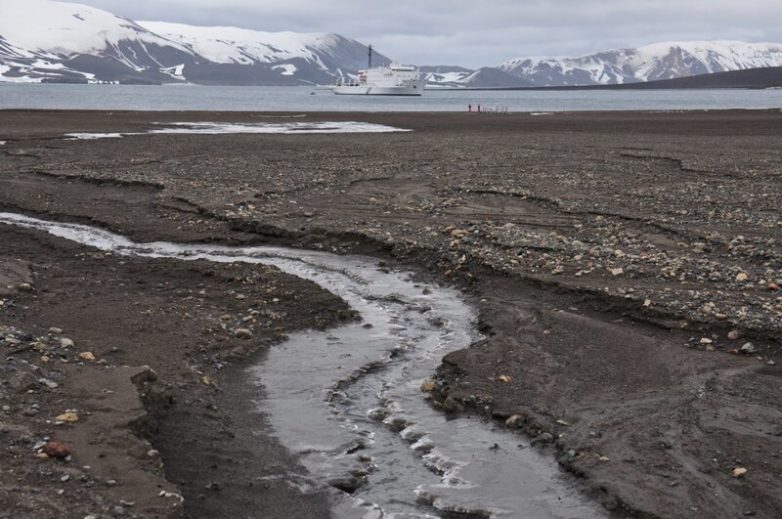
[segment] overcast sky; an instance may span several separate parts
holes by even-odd
[[[456,64],[471,67],[497,64],[516,57],[584,54],[607,49],[636,46],[666,40],[725,39],[782,42],[782,0],[131,0],[80,0],[80,2],[102,8],[133,19],[178,22],[200,25],[230,25],[268,31],[335,32],[375,46],[378,51],[398,61],[419,65]]]

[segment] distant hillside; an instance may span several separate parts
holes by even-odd
[[[675,89],[722,89],[726,88],[759,89],[782,88],[782,67],[770,67],[699,75],[683,78],[624,84],[571,86],[535,87],[516,87],[496,88],[500,90],[558,91],[585,90],[652,90]]]
[[[660,43],[638,48],[602,52],[576,58],[527,58],[508,61],[499,67],[484,67],[467,73],[463,71],[456,77],[430,75],[428,80],[441,86],[471,88],[499,88],[503,89],[592,87],[599,88],[622,85],[628,88],[745,88],[764,88],[776,85],[774,68],[782,66],[782,45],[770,43],[718,42],[683,42],[679,43]],[[691,77],[694,81],[678,81]],[[733,75],[734,71],[748,73]]]
[[[692,89],[705,88],[749,88],[753,89],[782,88],[782,67],[769,67],[716,73],[642,83],[619,85],[613,87],[632,89],[671,89],[688,88]]]
[[[607,51],[574,58],[524,58],[512,60],[502,64],[499,68],[530,86],[560,86],[603,85],[645,82],[737,70],[782,66],[782,44],[770,43],[749,43],[733,41],[671,42],[654,44],[642,47]]]

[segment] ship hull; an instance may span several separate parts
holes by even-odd
[[[338,95],[367,95],[390,96],[421,96],[424,88],[416,86],[404,86],[400,87],[392,86],[375,86],[359,85],[357,86],[338,86],[334,87],[334,93]]]

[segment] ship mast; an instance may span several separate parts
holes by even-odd
[[[373,50],[372,45],[369,45],[368,50],[368,69],[371,69],[372,67],[372,56]]]

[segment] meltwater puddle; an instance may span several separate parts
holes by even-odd
[[[263,362],[249,371],[265,397],[258,403],[282,443],[299,457],[309,473],[305,478],[291,474],[288,480],[303,489],[340,488],[348,492],[333,490],[333,516],[341,518],[433,518],[438,517],[577,518],[604,517],[600,509],[581,495],[572,481],[562,474],[552,459],[530,448],[522,438],[477,417],[449,418],[429,406],[420,390],[421,383],[434,372],[444,354],[465,347],[478,338],[474,325],[475,315],[456,290],[412,281],[410,273],[380,269],[373,258],[273,247],[243,247],[159,242],[136,243],[113,233],[84,225],[56,223],[9,213],[0,213],[0,223],[36,229],[101,250],[128,256],[271,264],[286,272],[313,281],[346,300],[362,317],[364,321],[325,331],[309,331],[292,334],[287,342],[271,348]]]
[[[89,140],[113,138],[120,138],[126,136],[157,134],[199,134],[206,135],[229,134],[314,134],[337,133],[379,133],[408,132],[412,130],[372,123],[349,121],[347,122],[306,122],[284,123],[240,123],[186,122],[161,124],[161,127],[152,129],[142,132],[116,133],[71,133],[64,135],[73,140]]]

